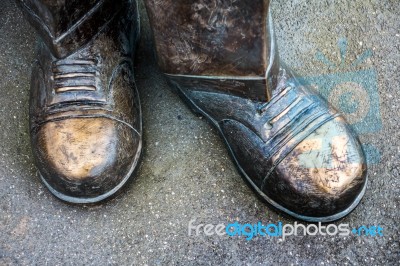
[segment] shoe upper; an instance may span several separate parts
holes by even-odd
[[[365,159],[358,140],[354,135],[344,119],[338,113],[316,94],[296,81],[292,75],[281,69],[278,87],[274,92],[273,98],[269,102],[264,103],[222,92],[213,91],[198,83],[194,86],[186,87],[178,86],[190,101],[206,115],[221,131],[240,169],[257,190],[261,192],[271,204],[297,216],[310,217],[323,217],[332,216],[349,208],[360,194],[364,187],[366,178],[366,166]]]
[[[75,202],[88,202],[101,200],[121,186],[132,173],[137,163],[141,150],[141,114],[140,103],[133,77],[133,52],[138,34],[138,9],[131,4],[128,8],[115,15],[94,38],[81,48],[63,58],[56,57],[44,43],[40,43],[38,59],[32,73],[30,111],[30,124],[33,152],[41,177],[52,192],[65,200]]]

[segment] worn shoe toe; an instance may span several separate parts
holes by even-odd
[[[48,122],[42,125],[33,139],[37,161],[37,166],[43,180],[50,190],[58,197],[69,202],[82,203],[96,202],[109,196],[114,193],[128,180],[137,164],[141,149],[141,139],[139,134],[128,125],[109,118],[96,117],[98,118],[79,118]]]

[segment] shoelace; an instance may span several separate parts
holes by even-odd
[[[52,68],[54,84],[54,89],[56,93],[61,93],[73,91],[96,91],[97,62],[97,60],[93,59],[62,59],[54,62]]]
[[[268,108],[272,101],[275,102],[276,102],[283,96],[280,92],[276,98],[277,99],[271,99],[271,101],[266,102],[260,105],[257,109],[257,111],[259,115],[263,115],[263,114],[267,108]],[[272,118],[268,120],[264,126],[264,127],[268,129],[272,129],[273,125],[272,120],[274,119]],[[289,85],[290,86],[285,87],[282,91],[288,91],[292,89],[293,87]]]

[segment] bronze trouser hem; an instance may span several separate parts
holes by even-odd
[[[53,55],[59,58],[66,57],[91,40],[121,9],[131,4],[131,1],[127,0],[74,1],[67,2],[61,1],[29,0],[16,0],[16,2],[21,9],[25,17],[36,30],[51,51]]]

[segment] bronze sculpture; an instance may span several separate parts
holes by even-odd
[[[66,201],[76,203],[88,203],[97,202],[111,196],[125,184],[137,166],[142,147],[141,128],[141,113],[139,97],[134,83],[132,70],[133,50],[138,37],[139,21],[137,6],[130,1],[95,1],[76,1],[19,0],[18,2],[27,18],[38,31],[42,40],[39,49],[38,59],[33,68],[31,86],[30,109],[30,125],[33,154],[42,180],[54,195]]]
[[[331,107],[314,93],[297,81],[294,74],[279,61],[268,0],[212,1],[158,0],[146,0],[146,5],[153,31],[159,64],[171,84],[193,111],[206,117],[219,131],[227,146],[239,170],[257,194],[277,209],[302,220],[327,222],[341,218],[353,210],[360,201],[365,191],[366,183],[366,163],[359,143],[343,118]],[[317,147],[319,152],[312,153]],[[324,148],[319,148],[322,141]]]
[[[206,117],[219,130],[239,170],[257,194],[277,209],[302,220],[327,222],[339,219],[351,212],[361,200],[366,188],[366,164],[359,142],[343,118],[329,105],[297,80],[293,72],[279,61],[268,0],[213,1],[197,0],[145,0],[154,36],[159,65],[170,83],[192,110]],[[138,30],[138,15],[135,1],[89,1],[82,3],[74,1],[19,1],[27,16],[41,35],[46,45],[42,45],[38,65],[33,69],[31,111],[32,145],[43,180],[54,194],[64,200],[80,203],[99,201],[113,194],[124,184],[135,167],[141,150],[141,128],[140,103],[132,78],[131,57]]]

